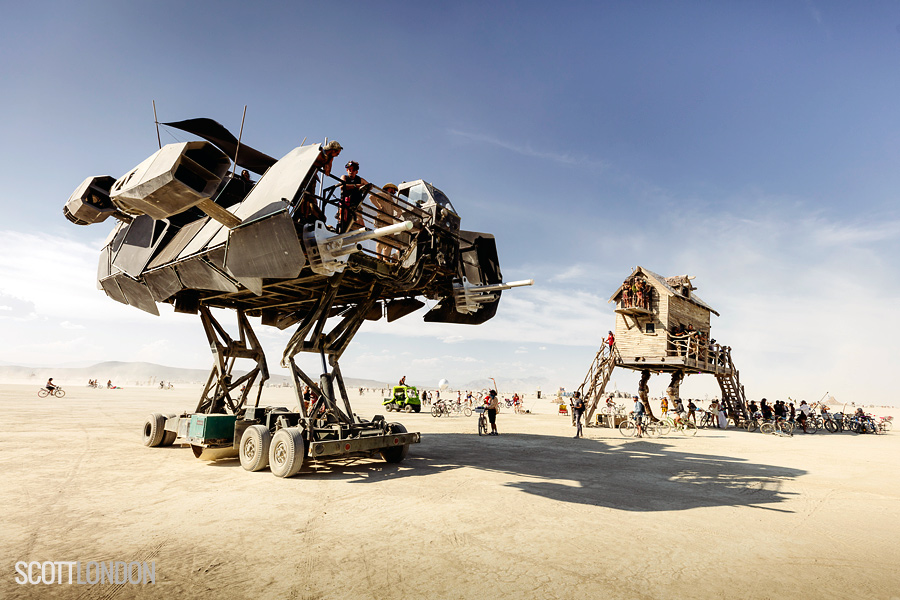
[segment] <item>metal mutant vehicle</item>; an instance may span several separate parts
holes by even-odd
[[[399,385],[392,388],[392,397],[384,399],[383,404],[387,411],[421,412],[421,399],[417,388],[414,386]]]
[[[238,456],[246,470],[269,468],[276,476],[287,477],[297,473],[305,461],[380,454],[387,462],[400,462],[420,436],[377,415],[368,421],[352,412],[338,360],[364,321],[386,318],[389,323],[424,307],[423,297],[436,303],[423,317],[426,322],[481,324],[495,315],[501,291],[533,282],[503,283],[493,235],[460,229],[460,217],[444,193],[423,180],[402,183],[396,192],[368,184],[346,185],[326,172],[330,156],[320,144],[299,146],[277,160],[242,143],[221,125],[207,118],[164,124],[191,133],[202,140],[166,145],[117,180],[107,176],[86,178],[67,201],[63,212],[71,222],[82,225],[104,222],[110,215],[117,221],[100,254],[98,286],[112,299],[158,316],[158,303],[173,304],[175,312],[199,314],[215,363],[194,412],[177,415],[151,415],[144,427],[144,443],[149,446],[189,443],[200,459]],[[297,327],[283,352],[282,365],[290,369],[299,408],[259,406],[268,372],[264,352],[250,325],[250,316],[279,329]],[[302,351],[320,355],[323,372],[316,381],[296,365],[295,356]],[[210,310],[233,309],[237,317],[238,337],[231,337]],[[309,407],[303,401],[302,386],[307,385],[318,399]],[[233,370],[238,359],[251,362],[249,371],[240,376]],[[240,168],[259,175],[258,181],[236,174]],[[337,220],[329,223],[330,210],[337,209]]]

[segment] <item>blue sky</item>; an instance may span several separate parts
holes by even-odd
[[[159,319],[117,304],[95,289],[96,256],[110,224],[78,228],[62,218],[61,205],[86,175],[121,175],[157,149],[151,102],[155,100],[161,122],[211,116],[237,133],[244,105],[248,105],[243,141],[277,157],[303,142],[337,138],[370,182],[427,179],[446,192],[460,213],[464,228],[496,234],[505,280],[536,278],[535,287],[504,293],[497,318],[480,327],[429,325],[415,315],[394,323],[367,323],[341,362],[345,375],[393,381],[403,374],[427,384],[445,377],[458,384],[489,376],[553,388],[579,384],[614,317],[607,298],[637,264],[664,275],[692,274],[701,297],[722,315],[713,319],[713,336],[730,345],[750,397],[817,399],[828,392],[845,401],[893,402],[890,380],[900,328],[892,314],[900,295],[897,259],[900,219],[895,198],[900,185],[900,6],[896,3],[796,2],[527,3],[279,2],[36,3],[6,6],[0,41],[2,204],[6,217],[0,225],[0,362],[36,365],[107,360],[145,360],[178,366],[205,367],[211,363],[198,319],[163,308]],[[274,368],[287,333],[259,328]],[[690,377],[683,391],[696,397],[718,393],[712,378]],[[634,389],[636,376],[622,371],[614,382],[622,389]],[[163,143],[187,139],[180,133],[162,130]],[[659,376],[650,383],[654,395],[666,386]]]

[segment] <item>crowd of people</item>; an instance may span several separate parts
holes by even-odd
[[[653,288],[645,278],[635,276],[628,279],[623,283],[621,299],[620,301],[623,308],[637,307],[649,310],[651,308],[653,293]]]

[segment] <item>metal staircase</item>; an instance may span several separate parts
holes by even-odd
[[[611,348],[604,344],[598,352],[582,384],[578,389],[587,406],[587,410],[584,423],[588,426],[592,425],[592,419],[612,373],[617,363],[621,360],[614,346]]]

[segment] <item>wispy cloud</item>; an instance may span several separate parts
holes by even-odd
[[[473,142],[495,146],[523,156],[551,161],[563,165],[576,167],[588,167],[594,169],[604,169],[610,166],[608,162],[585,156],[577,156],[562,152],[550,150],[537,150],[529,144],[522,144],[506,141],[489,135],[469,132],[453,129],[447,129],[448,133],[452,136]]]

